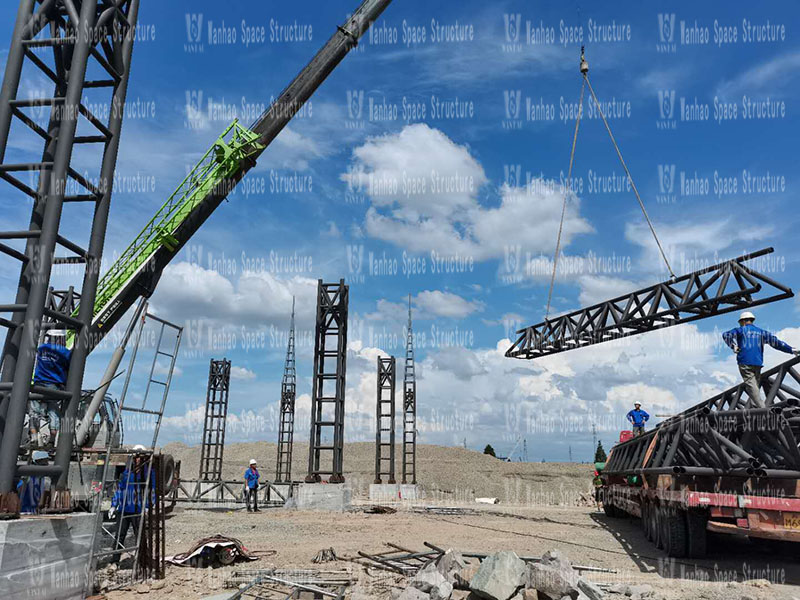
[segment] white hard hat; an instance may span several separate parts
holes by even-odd
[[[250,465],[254,465],[258,463],[257,462],[255,459],[251,459],[249,462]]]
[[[133,446],[132,450],[135,452],[146,452],[147,450],[144,445],[138,444],[134,446]]]
[[[46,332],[46,336],[51,337],[65,337],[66,333],[64,330],[58,329],[51,329]]]
[[[745,311],[740,314],[739,321],[746,320],[755,320],[755,316],[752,312],[748,311]]]

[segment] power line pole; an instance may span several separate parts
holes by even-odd
[[[573,457],[571,445],[569,447],[569,462],[573,462]]]

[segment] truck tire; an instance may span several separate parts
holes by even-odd
[[[162,496],[169,497],[172,492],[175,482],[175,460],[171,454],[165,454],[162,459],[162,466],[160,488]]]
[[[652,508],[651,504],[648,500],[644,500],[642,507],[642,526],[645,537],[648,541],[653,541],[653,537],[651,523],[651,514]]]
[[[675,558],[682,558],[686,556],[687,552],[687,537],[688,537],[686,516],[685,511],[675,508],[667,507],[665,515],[665,529],[666,531],[665,550],[668,556]]]
[[[705,512],[701,511],[693,511],[691,510],[686,512],[687,534],[687,556],[691,558],[701,558],[705,557],[707,550],[707,531],[706,529],[708,518]]]
[[[664,538],[663,523],[664,519],[663,514],[663,507],[654,504],[652,512],[652,520],[651,520],[653,531],[653,542],[657,549],[664,549]]]

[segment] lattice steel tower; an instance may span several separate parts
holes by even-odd
[[[231,365],[231,361],[226,359],[218,360],[211,359],[210,364],[200,464],[199,477],[200,481],[217,482],[222,481],[222,466],[224,447],[226,419],[227,415]]]
[[[309,442],[309,465],[305,482],[320,482],[323,475],[328,475],[330,483],[343,483],[343,461],[347,328],[349,289],[342,278],[339,283],[326,284],[319,280],[315,338],[314,371],[312,386],[311,427]],[[328,452],[331,459],[329,470],[322,470],[322,452]]]
[[[12,488],[15,475],[31,472],[28,466],[17,467],[17,454],[29,399],[56,398],[65,402],[61,431],[74,431],[86,358],[90,347],[89,333],[104,243],[140,0],[116,0],[112,2],[92,0],[21,0],[8,54],[0,98],[0,177],[33,202],[30,222],[14,231],[0,231],[0,252],[22,263],[14,302],[0,305],[0,312],[11,314],[0,321],[8,329],[2,357],[0,424],[0,512],[13,512],[17,500]],[[43,319],[69,332],[68,343],[72,345],[72,357],[65,391],[30,385]],[[55,503],[68,507],[67,477],[73,435],[61,435],[58,442],[55,465],[37,472],[57,478]],[[69,263],[81,279],[79,294],[71,294],[68,302],[50,292],[52,267]],[[62,234],[62,210],[71,205],[70,212],[86,206],[88,229],[75,241]],[[32,97],[18,97],[24,64],[28,65],[27,81],[46,81],[48,87]],[[28,150],[38,143],[42,143],[35,155]],[[16,143],[8,145],[12,135]]]
[[[276,482],[291,482],[291,475],[293,440],[295,411],[296,389],[295,342],[295,301],[293,297],[292,311],[285,364],[281,388],[280,413],[276,475]]]
[[[411,297],[409,294],[407,338],[403,388],[403,466],[402,483],[416,484],[416,386],[413,341],[411,303]]]
[[[387,483],[392,484],[396,483],[395,474],[395,400],[396,362],[394,356],[386,358],[378,357],[377,362],[377,394],[376,417],[376,433],[375,484],[381,484],[384,475],[387,479]]]

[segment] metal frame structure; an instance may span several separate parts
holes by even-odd
[[[66,402],[62,431],[73,431],[86,358],[92,343],[89,332],[105,238],[126,93],[140,0],[84,1],[20,0],[0,96],[0,177],[34,201],[28,229],[0,232],[1,240],[24,245],[24,251],[2,242],[1,252],[22,262],[15,301],[0,306],[0,312],[12,314],[0,320],[9,330],[3,347],[0,410],[0,512],[15,513],[17,501],[12,484],[17,470],[17,455],[28,399],[50,397]],[[74,345],[65,392],[31,385],[38,339],[44,317],[71,331]],[[85,306],[68,313],[46,306],[52,266],[62,264],[85,264],[80,295]],[[62,211],[67,202],[92,203],[91,226],[86,249],[60,234]],[[18,122],[43,140],[42,154],[32,161],[14,163],[7,161],[12,122]],[[67,472],[72,450],[72,435],[62,435],[59,440],[54,466],[47,467],[47,474],[58,478],[53,502],[68,508]],[[52,96],[40,98],[19,98],[21,73],[27,62],[53,84]],[[96,184],[71,166],[73,154],[78,147],[102,149]],[[105,123],[82,102],[84,95],[98,89],[109,91]],[[50,109],[46,124],[38,122],[31,109]],[[38,180],[35,186],[26,184],[17,174],[27,172]],[[97,68],[102,74],[98,79],[91,78]],[[92,134],[82,134],[84,126],[92,129]],[[59,248],[67,251],[65,256],[56,256]],[[45,60],[52,49],[52,62]]]
[[[395,399],[396,365],[395,357],[391,356],[387,358],[377,357],[377,389],[376,422],[375,473],[374,484],[381,484],[385,475],[388,484],[395,484]]]
[[[217,483],[222,481],[222,463],[223,459],[230,381],[231,361],[224,358],[220,360],[210,360],[203,434],[201,445],[201,456],[199,470],[199,481]]]
[[[343,459],[348,306],[349,300],[349,289],[342,278],[338,283],[325,283],[320,279],[318,285],[312,394],[308,471],[305,481],[309,483],[320,482],[323,475],[329,475],[329,483],[344,483]],[[329,470],[322,470],[322,452],[330,452],[331,464]],[[329,440],[324,437],[325,432],[330,436]]]
[[[292,456],[295,412],[296,392],[295,334],[295,304],[293,298],[292,311],[284,370],[281,388],[280,408],[276,473],[276,482],[291,482]]]
[[[506,353],[507,358],[534,359],[573,349],[647,332],[789,298],[794,295],[791,289],[750,268],[743,263],[773,252],[771,247],[722,262],[666,282],[660,283],[517,331],[518,338]],[[756,296],[765,286],[771,295],[761,297]]]
[[[797,368],[800,357],[795,357],[763,373],[759,382],[767,400],[749,398],[743,382],[661,423],[657,428],[613,448],[603,471],[604,475],[638,475],[685,474],[702,476],[800,478],[800,372]]]
[[[403,387],[403,415],[402,484],[416,484],[416,437],[417,433],[416,424],[416,383],[412,325],[411,298],[409,294],[408,320]]]
[[[184,328],[146,312],[136,332],[136,339],[131,355],[110,440],[120,431],[126,415],[140,423],[142,419],[153,418],[153,434],[148,447],[143,451],[109,445],[105,450],[102,479],[94,504],[96,523],[91,547],[89,587],[93,586],[93,579],[100,559],[111,556],[121,557],[124,553],[133,553],[132,581],[164,574],[164,518],[163,492],[159,489],[163,484],[164,473],[155,454],[158,438]],[[130,468],[135,455],[145,455],[147,459],[146,471],[142,481],[132,483],[134,494],[147,499],[139,513],[126,515],[123,510],[115,521],[117,526],[104,520],[105,514],[101,504],[116,492],[118,484],[115,469],[120,457],[125,457],[126,468]],[[141,349],[142,334],[148,321],[154,322],[158,328],[152,362],[149,369],[147,382],[140,403],[133,393],[129,399],[130,384]],[[135,546],[125,546],[125,540],[119,538],[122,519],[137,519]],[[157,379],[157,366],[165,359],[169,362],[164,380]],[[151,391],[162,388],[156,402],[151,402]],[[165,343],[168,347],[174,335],[174,344],[170,352],[164,351]],[[142,537],[147,528],[146,538]]]

